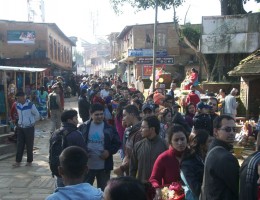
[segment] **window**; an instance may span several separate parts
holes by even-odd
[[[58,43],[58,61],[61,61],[61,52],[60,43]]]
[[[51,59],[53,59],[53,39],[50,35],[49,37],[49,54]]]
[[[158,44],[158,47],[166,47],[166,36],[165,32],[159,31],[161,32],[158,31],[157,37],[158,37],[157,41],[158,40],[157,46]]]
[[[151,28],[151,30],[147,30],[145,34],[145,44],[146,48],[152,48],[153,46],[153,34],[154,36],[153,31]]]
[[[54,38],[54,59],[57,60],[57,42]]]

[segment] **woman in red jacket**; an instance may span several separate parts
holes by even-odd
[[[170,145],[169,149],[158,156],[153,167],[152,173],[149,180],[155,188],[158,188],[164,185],[167,185],[172,183],[173,182],[178,182],[181,180],[180,175],[180,162],[183,154],[187,147],[187,140],[188,140],[186,132],[184,128],[180,125],[174,125],[169,128],[167,132],[169,145]]]
[[[105,106],[105,101],[101,98],[100,91],[97,91],[97,92],[93,94],[92,104],[94,104],[98,103],[104,106]]]

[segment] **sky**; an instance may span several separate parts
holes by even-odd
[[[108,0],[44,0],[45,8],[45,22],[56,23],[61,30],[68,36],[76,36],[90,42],[94,40],[95,37],[104,37],[112,32],[121,32],[125,26],[130,25],[154,23],[155,15],[155,11],[152,9],[135,13],[134,9],[128,5],[125,5],[122,9],[123,14],[119,15],[115,14]],[[202,19],[202,16],[213,16],[220,15],[220,5],[219,0],[187,0],[184,4],[177,9],[177,15],[182,25],[187,12],[186,22],[197,23],[201,23]],[[0,0],[0,20],[28,21],[28,17],[27,0]],[[173,14],[173,9],[164,11],[160,9],[158,11],[158,23],[167,22],[172,22]],[[250,0],[245,6],[246,11],[251,11],[255,12],[260,10],[260,3],[256,4],[254,0]],[[33,0],[37,2],[41,0]]]

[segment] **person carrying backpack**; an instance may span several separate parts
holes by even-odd
[[[64,184],[58,172],[59,160],[59,156],[64,148],[71,146],[77,146],[83,148],[86,152],[87,150],[87,146],[85,142],[81,132],[77,130],[78,118],[78,113],[76,110],[71,109],[71,110],[64,110],[61,116],[61,121],[62,123],[60,129],[57,129],[52,135],[50,139],[49,156],[49,163],[51,171],[53,176],[56,176],[57,180],[57,187],[64,187]]]

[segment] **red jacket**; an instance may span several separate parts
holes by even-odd
[[[164,185],[169,184],[171,184],[173,182],[177,182],[181,180],[180,175],[180,166],[179,162],[176,157],[176,153],[178,152],[172,148],[171,148],[159,155],[154,164],[152,172],[149,180],[154,187],[157,188]]]
[[[194,92],[196,91],[191,91],[187,96],[186,101],[186,105],[190,104],[188,103],[192,103],[196,106],[200,101],[200,97]]]

